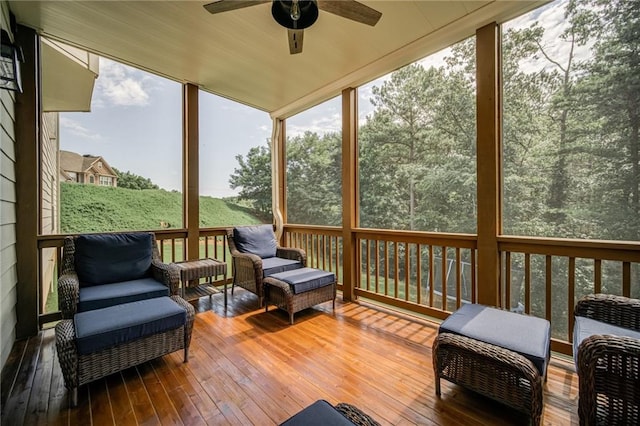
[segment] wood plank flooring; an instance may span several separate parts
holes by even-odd
[[[325,399],[331,403],[348,402],[359,407],[384,425],[519,425],[528,423],[527,416],[448,382],[442,381],[442,399],[435,397],[431,348],[438,324],[390,312],[373,305],[337,302],[334,313],[329,302],[297,314],[295,326],[288,325],[288,315],[273,308],[267,313],[257,307],[257,297],[238,288],[225,314],[221,294],[195,302],[197,313],[188,364],[182,362],[182,352],[176,352],[79,388],[79,407],[70,408],[57,357],[53,330],[47,330],[28,340],[16,342],[2,373],[1,392],[1,421],[2,425],[248,425],[276,425],[318,399]],[[545,386],[544,425],[577,425],[577,380],[571,361],[553,357]]]

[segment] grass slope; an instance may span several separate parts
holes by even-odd
[[[149,230],[160,229],[162,222],[169,224],[169,228],[182,228],[182,194],[178,192],[171,192],[164,190],[136,190],[69,183],[61,183],[61,233],[99,232],[131,230]],[[203,196],[200,199],[200,227],[211,227],[258,224],[262,222],[248,209],[220,199]]]

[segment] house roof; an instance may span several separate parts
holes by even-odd
[[[506,1],[502,0],[448,1],[385,1],[365,0],[361,2],[383,13],[375,28],[358,23],[321,10],[317,23],[305,30],[303,53],[289,55],[286,30],[272,19],[269,3],[212,15],[202,7],[213,0],[198,1],[10,1],[9,5],[19,23],[35,28],[43,35],[178,81],[196,84],[203,90],[267,111],[274,117],[284,118],[337,95],[345,88],[358,86],[441,49],[474,34],[475,30],[493,21],[502,22],[547,2],[536,0]]]
[[[116,176],[116,174],[108,164],[101,156],[83,155],[68,151],[60,150],[60,167],[63,171],[67,172],[84,173],[90,170],[97,161],[102,161],[105,171],[106,172],[100,174],[107,175]]]

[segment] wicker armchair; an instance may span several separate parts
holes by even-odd
[[[63,319],[72,319],[75,313],[83,309],[78,307],[82,300],[81,293],[85,286],[78,274],[78,256],[83,254],[77,252],[77,242],[79,238],[98,238],[103,237],[107,239],[112,238],[127,238],[127,236],[149,237],[150,241],[149,247],[150,267],[145,273],[151,280],[164,284],[166,295],[177,295],[179,286],[179,270],[175,265],[163,263],[161,260],[154,233],[143,233],[98,234],[86,236],[66,237],[64,241],[63,254],[60,275],[58,279],[58,301]],[[112,292],[106,296],[114,301],[110,304],[122,303],[146,297],[136,297],[130,294],[125,295],[123,300],[118,300],[118,295]],[[119,265],[110,265],[110,260],[106,255],[103,259],[106,270],[117,270]],[[94,285],[90,291],[94,292],[98,286]],[[84,253],[84,255],[92,255],[92,253]],[[122,259],[122,252],[118,256]],[[156,297],[157,294],[148,297]]]
[[[575,309],[576,327],[587,318],[591,327],[605,327],[601,331],[585,338],[584,331],[574,333],[574,354],[577,354],[577,368],[579,379],[579,403],[578,410],[581,425],[610,424],[640,424],[640,300],[610,295],[596,294],[586,296],[579,300]],[[606,328],[611,327],[610,335]]]
[[[232,269],[233,280],[232,287],[232,295],[236,285],[246,289],[258,296],[259,307],[263,307],[264,297],[263,279],[270,274],[300,268],[306,266],[306,254],[303,250],[295,248],[288,248],[277,246],[275,242],[275,236],[271,224],[251,227],[239,227],[227,229],[227,238],[229,250],[233,260]],[[275,251],[273,256],[260,255],[248,251],[239,244],[236,240],[242,232],[256,230],[268,235],[269,228]]]

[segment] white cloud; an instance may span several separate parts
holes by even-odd
[[[340,113],[336,113],[328,114],[331,111],[328,111],[326,116],[315,118],[305,125],[299,125],[288,122],[287,125],[287,136],[291,136],[293,137],[303,135],[307,130],[321,135],[333,132],[340,132],[342,128],[342,119]]]
[[[68,131],[72,134],[88,139],[96,141],[102,140],[102,135],[95,133],[81,125],[80,123],[63,115],[60,115],[59,122],[60,126]]]
[[[140,71],[124,65],[111,61],[107,59],[101,58],[100,65],[100,73],[96,85],[96,94],[93,105],[98,107],[107,105],[126,106],[143,106],[149,104],[149,92],[153,89],[152,84],[153,79],[145,75]]]

